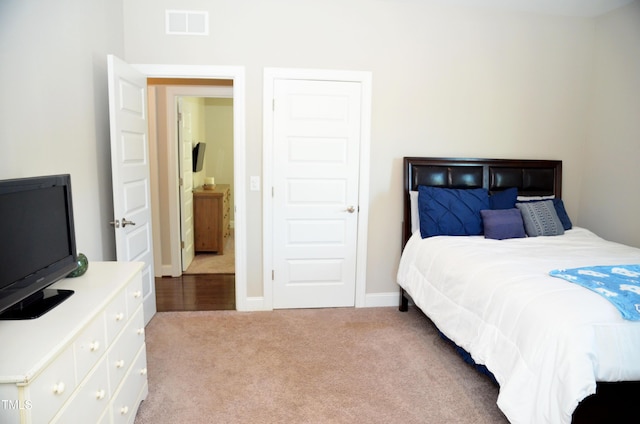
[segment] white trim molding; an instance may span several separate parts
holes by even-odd
[[[399,289],[397,292],[377,293],[371,293],[365,295],[365,303],[364,307],[398,307],[399,305],[400,294]]]

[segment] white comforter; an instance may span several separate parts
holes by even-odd
[[[492,240],[481,237],[453,237],[441,236],[422,239],[417,231],[408,242],[402,256],[397,277],[399,283],[411,296],[416,304],[438,327],[444,334],[470,353],[476,362],[488,366],[501,386],[497,404],[512,423],[570,423],[572,413],[582,399],[595,392],[596,381],[640,380],[640,322],[625,321],[618,310],[600,295],[571,283],[549,276],[548,272],[554,269],[596,265],[640,263],[640,249],[606,241],[584,228],[574,228],[561,236],[498,240]]]

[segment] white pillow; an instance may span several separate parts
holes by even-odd
[[[411,222],[411,232],[412,234],[420,230],[419,212],[418,199],[418,191],[410,191],[410,200]]]

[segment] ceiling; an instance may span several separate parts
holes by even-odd
[[[446,3],[451,4],[453,3],[465,6],[498,8],[555,15],[582,17],[594,17],[631,3],[636,0],[446,0]]]

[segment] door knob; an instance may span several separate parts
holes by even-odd
[[[132,221],[126,220],[126,218],[123,218],[122,221],[122,226],[123,228],[127,226],[125,225],[136,225],[136,223]]]
[[[355,209],[355,207],[354,206],[350,206],[345,210],[350,213],[354,213]]]

